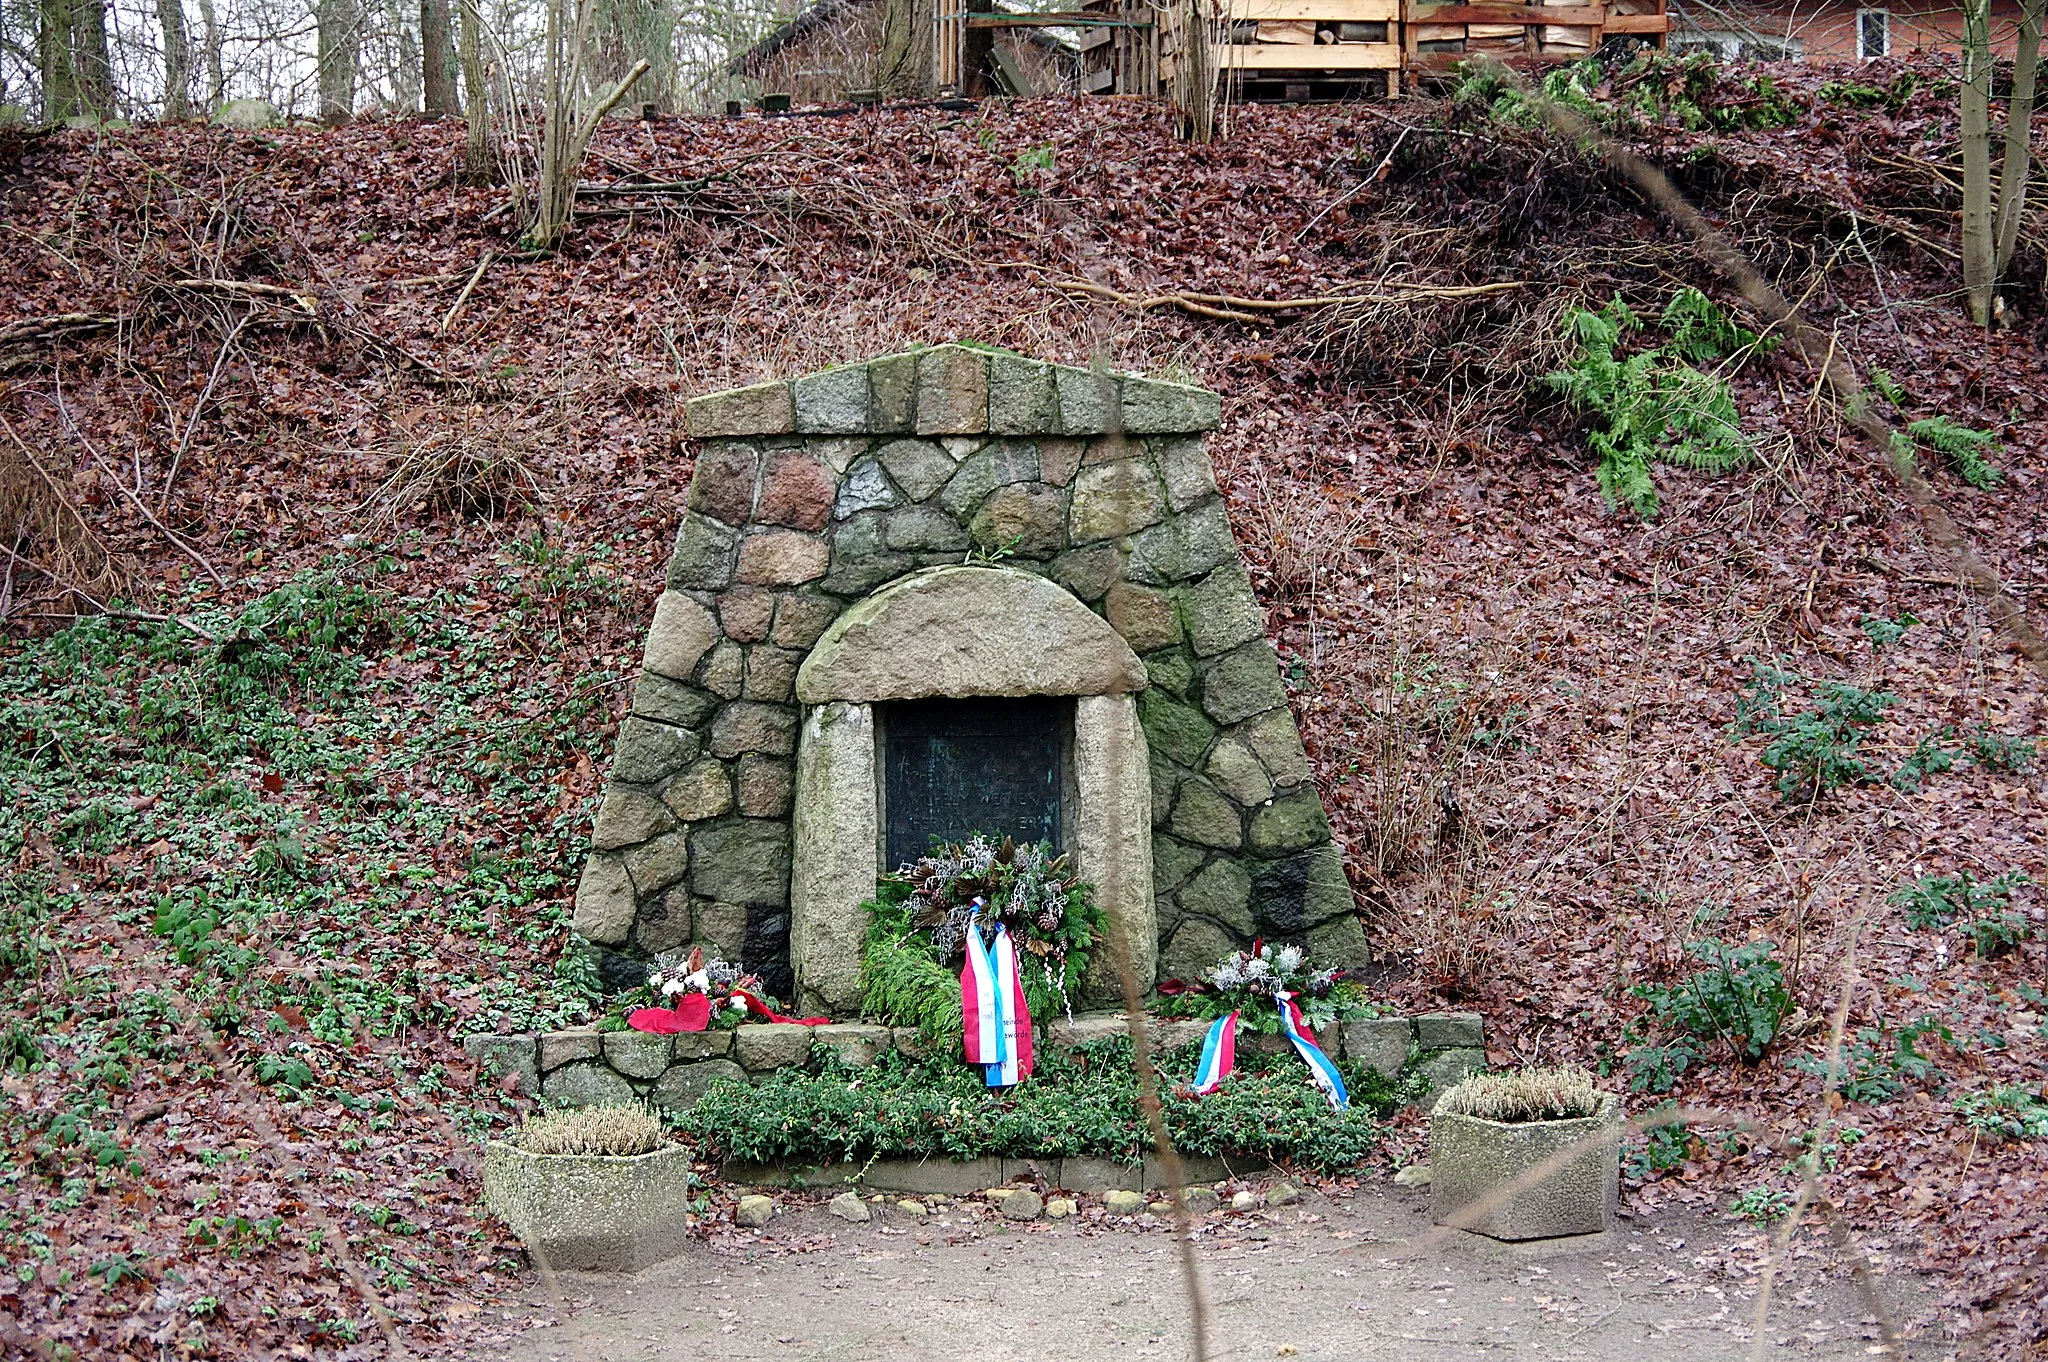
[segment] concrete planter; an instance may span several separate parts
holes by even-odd
[[[683,1249],[691,1191],[689,1151],[677,1145],[638,1156],[534,1155],[505,1142],[493,1141],[488,1147],[483,1174],[486,1207],[510,1224],[535,1255],[557,1269],[632,1273],[673,1256]]]
[[[1598,1233],[1609,1227],[1618,1198],[1620,1107],[1610,1095],[1601,1113],[1591,1117],[1523,1123],[1506,1123],[1438,1112],[1430,1120],[1432,1217],[1436,1224],[1453,1224],[1496,1239],[1514,1241]],[[1580,1146],[1559,1165],[1527,1186],[1506,1192],[1517,1179],[1574,1145]]]

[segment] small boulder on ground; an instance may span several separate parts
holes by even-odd
[[[850,1222],[865,1222],[871,1220],[871,1211],[856,1192],[848,1191],[837,1195],[829,1204],[828,1209],[833,1215]]]
[[[1047,1219],[1063,1219],[1074,1215],[1078,1209],[1078,1203],[1070,1198],[1056,1197],[1046,1201],[1044,1212]]]
[[[928,1208],[924,1202],[912,1199],[903,1199],[896,1203],[899,1210],[911,1215],[921,1217],[928,1213]]]
[[[1238,1190],[1231,1198],[1231,1210],[1239,1212],[1244,1212],[1256,1209],[1260,1203],[1257,1193],[1249,1190]]]
[[[1408,1188],[1428,1186],[1432,1179],[1431,1167],[1427,1164],[1415,1164],[1403,1168],[1395,1173],[1393,1180],[1397,1186]]]
[[[759,1228],[768,1224],[774,1213],[774,1200],[766,1195],[754,1195],[741,1196],[734,1213],[734,1223],[745,1228]]]
[[[1006,1219],[1023,1221],[1037,1219],[1043,1211],[1044,1203],[1039,1193],[1029,1189],[1013,1189],[1001,1202],[1000,1213]]]
[[[1141,1193],[1129,1190],[1119,1189],[1108,1192],[1104,1198],[1104,1207],[1110,1214],[1123,1216],[1134,1215],[1145,1209],[1145,1199]]]
[[[277,110],[268,100],[257,98],[245,98],[226,101],[216,111],[212,120],[216,126],[241,130],[253,130],[279,126],[282,122]]]
[[[1278,1207],[1298,1203],[1303,1195],[1300,1190],[1291,1183],[1281,1182],[1267,1191],[1266,1201],[1269,1206]]]

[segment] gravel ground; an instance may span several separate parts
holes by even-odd
[[[510,1336],[466,1355],[495,1362],[639,1362],[643,1359],[1183,1358],[1189,1355],[1188,1313],[1174,1241],[1163,1226],[1144,1220],[1115,1221],[1088,1209],[1074,1221],[1007,1224],[971,1199],[917,1217],[886,1204],[864,1225],[836,1220],[816,1201],[786,1205],[766,1230],[747,1236],[722,1229],[670,1262],[632,1278],[563,1278],[567,1313],[551,1305],[542,1283],[502,1313]],[[1765,1242],[1753,1227],[1676,1212],[1620,1221],[1610,1234],[1562,1244],[1510,1247],[1462,1234],[1429,1235],[1426,1192],[1375,1185],[1251,1213],[1210,1215],[1198,1233],[1199,1257],[1214,1310],[1212,1359],[1494,1358],[1640,1359],[1657,1353],[1685,1359],[1746,1358]],[[1839,1358],[1885,1355],[1878,1325],[1816,1228],[1801,1239],[1777,1280],[1767,1335],[1770,1357]],[[1919,1278],[1879,1266],[1879,1286],[1896,1319],[1909,1319],[1923,1302]],[[1911,1356],[1933,1358],[1946,1350],[1927,1340],[1910,1344]]]

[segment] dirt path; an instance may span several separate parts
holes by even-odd
[[[871,1223],[846,1224],[813,1202],[789,1207],[760,1235],[693,1244],[683,1256],[634,1278],[566,1280],[577,1306],[566,1319],[547,1306],[537,1283],[526,1313],[505,1318],[525,1333],[470,1354],[480,1362],[647,1362],[671,1359],[833,1360],[1186,1358],[1186,1308],[1173,1241],[1165,1229],[1091,1219],[1020,1226],[995,1219],[985,1206],[958,1201],[922,1219],[879,1205]],[[1269,1358],[1442,1360],[1520,1356],[1567,1359],[1731,1359],[1747,1357],[1761,1244],[1750,1228],[1678,1216],[1622,1221],[1612,1234],[1548,1253],[1461,1236],[1419,1249],[1408,1243],[1428,1230],[1426,1194],[1377,1184],[1336,1200],[1314,1195],[1294,1207],[1209,1217],[1197,1240],[1217,1322],[1210,1346],[1218,1361]],[[1796,1258],[1778,1282],[1768,1335],[1773,1359],[1883,1356],[1876,1322],[1824,1249]],[[1917,1279],[1902,1271],[1879,1279],[1898,1319],[1911,1315],[1928,1293]],[[1931,1343],[1912,1346],[1912,1356],[1934,1358],[1943,1350]]]

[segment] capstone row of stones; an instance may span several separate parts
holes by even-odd
[[[672,1036],[582,1028],[553,1033],[472,1035],[463,1039],[467,1053],[498,1075],[516,1074],[523,1092],[564,1107],[643,1102],[672,1113],[688,1109],[719,1078],[757,1081],[782,1068],[803,1066],[828,1050],[844,1066],[862,1069],[891,1051],[918,1058],[927,1052],[917,1030],[864,1024],[749,1024]],[[1413,1064],[1428,1078],[1427,1100],[1485,1063],[1483,1023],[1477,1013],[1363,1019],[1331,1024],[1318,1039],[1326,1052],[1364,1064],[1391,1080]],[[1062,1052],[1127,1033],[1124,1016],[1059,1018],[1037,1029],[1040,1046]],[[1208,1026],[1203,1021],[1152,1021],[1154,1047],[1167,1051],[1199,1042]],[[1282,1037],[1241,1036],[1247,1048],[1279,1048]]]
[[[950,344],[914,349],[865,363],[838,367],[789,382],[772,382],[697,398],[686,406],[688,433],[698,439],[734,435],[1033,435],[1176,434],[1212,430],[1220,424],[1220,398],[1206,389],[1104,371],[1049,364],[994,347]]]
[[[895,1198],[878,1193],[864,1197],[852,1189],[835,1196],[827,1205],[827,1212],[850,1223],[871,1223],[878,1211],[890,1211],[917,1221],[985,1203],[1005,1220],[1067,1219],[1081,1213],[1083,1194],[1096,1198],[1107,1215],[1121,1217],[1148,1215],[1164,1221],[1176,1215],[1175,1197],[1122,1188],[1096,1193],[1044,1196],[1036,1187],[990,1187],[973,1200],[940,1193],[918,1198]],[[1226,1185],[1185,1187],[1177,1200],[1198,1217],[1223,1213],[1245,1214],[1266,1207],[1277,1209],[1300,1203],[1303,1194],[1291,1182],[1279,1181],[1263,1193],[1245,1187],[1231,1191],[1225,1202]],[[772,1196],[753,1192],[736,1198],[732,1221],[741,1228],[763,1229],[780,1209]]]
[[[887,581],[979,551],[1056,582],[1104,617],[1145,660],[1150,680],[1140,711],[1152,758],[1162,934],[1171,932],[1168,973],[1193,974],[1255,936],[1304,940],[1322,964],[1364,964],[1369,955],[1251,589],[1199,434],[1218,422],[1214,393],[947,345],[799,379],[701,398],[689,404],[689,430],[702,441],[691,490],[577,897],[575,930],[598,947],[608,983],[639,984],[648,955],[690,943],[760,974],[771,993],[787,997],[793,755],[800,723],[793,682],[811,647],[845,608]]]

